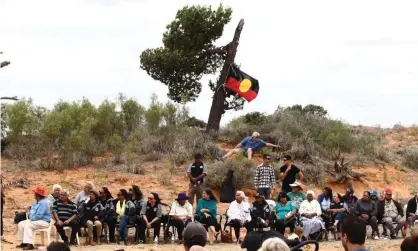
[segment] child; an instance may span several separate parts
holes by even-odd
[[[302,240],[303,233],[303,229],[301,227],[297,226],[296,226],[293,233],[288,236],[287,238],[291,240]]]

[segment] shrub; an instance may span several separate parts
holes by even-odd
[[[406,151],[405,158],[405,165],[412,169],[418,170],[418,147],[414,146],[413,147],[409,147]]]
[[[255,168],[254,164],[250,161],[243,159],[245,160],[227,160],[223,162],[216,162],[212,164],[208,165],[208,174],[206,180],[207,185],[213,188],[220,188],[226,178],[226,175],[229,169],[234,170],[234,175],[233,182],[236,188],[239,189],[247,187],[252,188],[254,187],[253,180],[254,176]]]

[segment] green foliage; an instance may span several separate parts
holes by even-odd
[[[250,135],[254,131],[259,132],[263,140],[270,143],[282,145],[283,150],[297,158],[305,160],[310,156],[316,156],[318,155],[329,158],[339,151],[346,152],[354,152],[374,158],[380,153],[379,150],[383,140],[383,134],[370,132],[360,129],[354,129],[341,121],[329,119],[325,115],[325,109],[319,106],[311,105],[304,107],[300,105],[293,105],[295,106],[284,108],[279,107],[274,114],[266,115],[252,113],[233,119],[226,127],[221,130],[221,137],[229,141],[234,144],[238,142],[244,137]],[[256,124],[257,121],[263,121],[262,123]]]
[[[234,170],[233,182],[237,189],[246,188],[253,188],[254,186],[253,182],[254,174],[255,169],[254,164],[246,159],[240,160],[227,160],[223,162],[217,162],[212,164],[208,169],[208,175],[206,179],[206,184],[213,188],[218,188],[222,185],[226,178],[226,175],[229,169]]]
[[[230,21],[232,12],[231,8],[224,8],[221,4],[218,8],[213,10],[210,6],[187,6],[178,11],[175,18],[171,23],[167,25],[166,30],[163,35],[163,46],[155,49],[147,49],[140,55],[141,69],[145,70],[152,78],[161,82],[168,86],[169,91],[168,95],[170,99],[176,102],[181,102],[194,101],[199,95],[202,89],[201,78],[205,75],[215,73],[220,67],[223,55],[222,53],[215,53],[215,41],[222,36],[224,26]]]
[[[51,111],[35,106],[31,100],[22,100],[16,103],[2,106],[2,125],[8,128],[5,136],[10,143],[6,150],[6,154],[18,160],[32,161],[38,158],[42,159],[39,165],[51,169],[53,165],[74,166],[84,165],[92,162],[93,157],[109,152],[113,153],[115,163],[121,163],[134,154],[141,155],[146,159],[154,159],[163,154],[169,155],[175,164],[183,163],[191,158],[195,152],[202,152],[210,158],[218,157],[221,153],[212,139],[198,130],[188,128],[185,122],[189,120],[188,111],[185,107],[169,103],[163,104],[159,102],[156,95],[152,95],[151,104],[147,109],[142,106],[132,99],[128,99],[119,93],[118,102],[104,101],[97,107],[93,106],[86,98],[79,102],[69,102],[59,101]],[[129,170],[137,170],[133,166],[137,166],[136,162],[130,164]]]

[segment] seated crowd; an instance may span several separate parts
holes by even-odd
[[[203,181],[208,168],[201,162],[201,154],[196,154],[194,163],[186,170],[190,181],[189,191],[190,197],[185,193],[179,193],[167,214],[162,213],[164,204],[157,193],[151,192],[145,198],[139,187],[134,185],[128,190],[120,189],[114,199],[108,188],[102,186],[97,193],[93,183],[87,182],[81,192],[71,202],[69,191],[57,184],[53,186],[52,193],[48,196],[43,188],[34,189],[36,202],[28,209],[28,219],[18,223],[18,239],[23,242],[17,247],[27,250],[34,250],[34,231],[49,227],[52,222],[63,242],[70,245],[77,245],[77,237],[83,229],[89,245],[101,244],[102,240],[128,244],[128,228],[135,228],[135,243],[146,243],[151,229],[153,230],[153,241],[158,242],[160,231],[162,226],[165,240],[171,235],[170,229],[176,229],[178,240],[182,242],[185,234],[184,229],[193,221],[201,223],[208,234],[209,243],[213,244],[221,233],[222,216],[217,212],[218,202],[211,189],[206,188]],[[373,239],[380,239],[378,225],[382,223],[385,236],[388,230],[390,239],[396,239],[399,231],[407,224],[412,229],[418,216],[417,195],[409,201],[405,216],[401,204],[392,198],[392,189],[386,189],[384,198],[379,199],[376,191],[365,191],[361,199],[356,198],[353,188],[348,188],[344,195],[334,192],[328,187],[324,188],[321,194],[316,199],[314,191],[309,190],[304,194],[304,186],[297,178],[303,178],[302,172],[290,162],[291,156],[284,156],[284,165],[281,169],[282,190],[279,194],[276,201],[270,200],[270,196],[275,189],[276,184],[275,175],[269,163],[271,156],[264,155],[262,164],[257,167],[254,181],[257,191],[252,205],[243,191],[236,191],[235,197],[225,214],[226,218],[224,229],[229,226],[234,232],[237,243],[241,243],[240,233],[242,228],[246,229],[249,237],[251,232],[262,232],[269,228],[275,230],[280,236],[284,236],[287,228],[290,228],[285,241],[329,238],[327,233],[334,233],[337,240],[343,238],[343,223],[348,216],[355,218],[372,228]],[[70,238],[65,233],[65,229],[71,229]],[[195,195],[197,200],[195,210],[193,207]]]

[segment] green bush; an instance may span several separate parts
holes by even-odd
[[[233,183],[237,189],[246,188],[253,188],[254,186],[253,181],[254,177],[255,167],[252,162],[245,159],[241,160],[237,159],[238,160],[227,160],[223,162],[216,162],[208,165],[208,174],[206,180],[207,185],[213,188],[220,188],[224,181],[225,181],[228,170],[232,169],[234,172]]]

